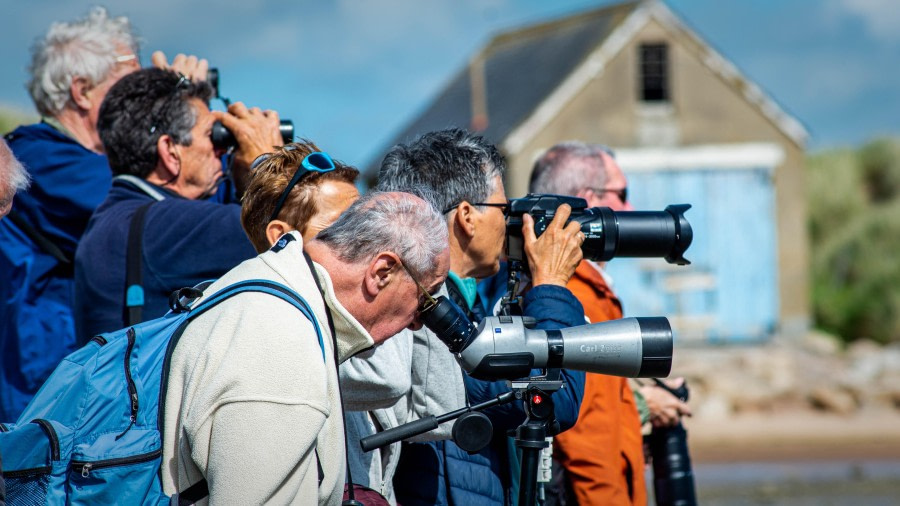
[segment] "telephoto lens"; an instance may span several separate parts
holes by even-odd
[[[524,213],[533,216],[535,233],[538,237],[546,230],[556,214],[557,207],[566,203],[572,208],[569,221],[578,222],[585,237],[582,247],[584,259],[596,261],[606,261],[616,257],[659,257],[672,264],[685,265],[690,263],[683,255],[692,242],[692,229],[684,214],[691,206],[687,204],[671,205],[662,211],[615,211],[606,207],[587,208],[586,199],[568,196],[545,194],[530,194],[525,197],[511,200],[507,225],[507,253],[510,260],[525,261],[522,227]]]
[[[655,499],[658,506],[693,506],[697,504],[692,467],[689,450],[687,443],[687,433],[680,421],[676,426],[654,428],[648,437],[648,444],[652,460]],[[660,386],[686,402],[688,398],[688,390],[685,383],[677,389],[672,389],[658,381]]]

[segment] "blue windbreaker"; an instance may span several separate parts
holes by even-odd
[[[72,310],[73,288],[72,266],[62,264],[36,244],[8,218],[0,221],[0,350],[0,421],[13,421],[63,357],[75,349],[75,336]],[[30,173],[33,183],[28,191],[16,194],[12,210],[39,231],[71,259],[93,211],[105,197],[110,187],[111,174],[106,157],[91,151],[45,122],[21,127],[7,135],[7,142],[16,157]]]

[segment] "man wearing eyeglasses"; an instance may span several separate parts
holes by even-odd
[[[322,332],[319,341],[312,323],[292,306],[269,295],[254,293],[241,294],[205,312],[188,326],[173,353],[166,392],[162,470],[163,490],[168,494],[185,491],[206,479],[211,504],[259,504],[336,505],[343,495],[346,464],[337,365],[354,354],[388,340],[404,328],[420,329],[418,314],[428,295],[445,281],[449,265],[447,238],[440,214],[426,202],[408,193],[374,192],[360,198],[330,226],[306,243],[298,230],[281,237],[271,249],[235,267],[205,291],[207,295],[230,284],[250,279],[275,281],[291,288],[307,301]]]
[[[628,379],[590,373],[586,377],[584,396],[577,424],[571,429],[555,438],[554,456],[565,467],[561,496],[570,490],[574,497],[568,497],[568,501],[582,505],[642,505],[647,503],[640,415]],[[574,141],[554,145],[535,162],[529,190],[536,193],[551,193],[585,198],[589,207],[608,207],[615,211],[634,210],[628,201],[627,180],[609,147]],[[612,281],[599,264],[583,259],[567,286],[583,304],[586,317],[593,323],[622,318],[622,305],[611,288]],[[682,415],[690,413],[688,406],[661,388],[654,386],[641,387],[654,425],[675,425]]]
[[[478,279],[493,275],[499,270],[506,229],[505,208],[507,201],[503,183],[505,161],[495,146],[483,138],[458,129],[426,133],[408,145],[396,145],[385,157],[379,173],[378,189],[415,192],[421,187],[433,193],[437,205],[444,213],[450,244],[450,271],[445,289],[474,322],[486,316],[486,309],[478,298],[475,287]],[[493,443],[477,454],[470,455],[450,441],[404,444],[393,482],[398,503],[406,505],[427,504],[504,504],[515,500],[514,481],[518,479],[517,458],[504,434],[526,420],[520,402],[486,411],[493,424],[495,437]],[[524,228],[525,248],[531,266],[533,287],[525,297],[524,314],[536,318],[538,327],[545,329],[574,326],[584,323],[582,307],[564,286],[581,259],[580,245],[583,240],[576,224],[563,226],[571,209],[563,205],[545,233],[536,239],[529,217]],[[508,390],[506,383],[475,380],[465,375],[445,345],[427,328],[414,332],[411,372],[397,370],[394,375],[411,374],[413,385],[441,385],[444,396],[457,396],[454,408],[491,399]],[[567,386],[554,395],[556,417],[563,431],[575,423],[583,387],[584,374],[576,371],[562,371],[562,379]],[[423,409],[430,415],[446,411],[437,398],[429,396],[426,391],[413,389],[407,401],[411,410]],[[374,350],[371,360],[378,360],[382,349]],[[448,430],[432,438],[449,437]]]
[[[277,113],[247,108],[237,102],[226,112],[208,110],[211,88],[203,81],[194,81],[172,71],[154,69],[139,70],[121,79],[108,93],[99,113],[98,128],[114,176],[112,189],[92,217],[75,255],[75,299],[76,329],[82,343],[97,334],[164,315],[168,308],[168,296],[173,290],[217,278],[242,261],[257,255],[240,226],[240,206],[236,203],[222,204],[204,198],[215,192],[222,174],[219,150],[212,145],[211,128],[217,119],[233,132],[238,142],[232,169],[238,174],[247,173],[251,161],[282,143]],[[242,183],[246,178],[236,177],[235,183]]]

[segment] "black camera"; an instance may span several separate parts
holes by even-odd
[[[692,242],[692,229],[684,214],[691,206],[687,204],[670,205],[663,211],[617,211],[604,207],[588,208],[586,200],[576,197],[547,194],[529,194],[522,198],[511,200],[507,221],[507,255],[510,261],[526,262],[522,232],[523,217],[526,213],[533,217],[535,235],[539,236],[546,230],[560,205],[568,204],[572,209],[569,221],[579,222],[586,239],[582,245],[583,257],[588,260],[606,261],[616,257],[660,257],[673,264],[686,265],[691,263],[682,256]]]
[[[225,149],[237,147],[238,143],[232,132],[225,127],[220,121],[216,121],[213,126],[211,136],[213,145],[218,149]],[[209,68],[207,75],[207,82],[213,90],[212,98],[219,98],[225,103],[226,107],[230,104],[230,100],[221,96],[219,90],[219,72],[217,68]],[[294,139],[294,127],[291,120],[281,120],[279,128],[282,139],[285,144],[292,142]]]
[[[687,440],[687,432],[680,422],[672,427],[666,427],[654,428],[651,433],[646,439],[652,459],[655,498],[657,506],[695,506],[697,502],[691,460]],[[686,382],[676,389],[669,388],[664,382],[657,380],[657,385],[671,393],[683,401],[687,402],[689,394]]]
[[[232,132],[225,127],[220,121],[216,121],[213,125],[212,130],[211,137],[213,145],[218,149],[227,149],[233,147],[237,147],[238,143]],[[292,142],[294,137],[294,127],[292,121],[288,120],[281,120],[279,128],[283,142],[286,144]]]

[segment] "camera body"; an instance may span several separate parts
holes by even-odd
[[[528,213],[534,220],[535,235],[540,236],[548,227],[560,205],[567,204],[571,207],[570,221],[578,221],[585,236],[582,251],[585,259],[596,261],[606,261],[616,257],[660,257],[673,264],[686,265],[690,263],[683,255],[692,242],[692,229],[684,214],[691,206],[687,204],[670,205],[663,211],[617,211],[604,207],[587,208],[587,200],[576,197],[548,194],[529,194],[522,198],[511,200],[507,220],[507,255],[510,260],[526,264],[522,231],[523,216]]]

